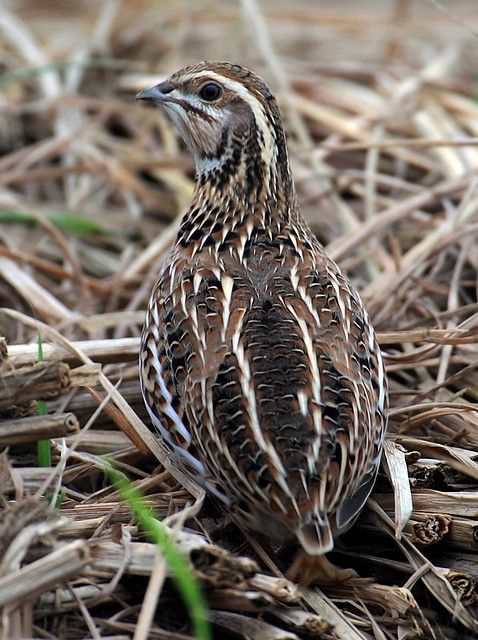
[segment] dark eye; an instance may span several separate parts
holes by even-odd
[[[206,101],[211,102],[217,100],[221,93],[221,87],[215,83],[210,82],[201,87],[199,91],[200,98]]]

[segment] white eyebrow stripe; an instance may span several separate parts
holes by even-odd
[[[222,75],[209,70],[205,70],[201,72],[189,74],[182,79],[183,82],[193,79],[204,77],[216,81],[226,88],[238,94],[250,107],[256,118],[256,122],[264,137],[264,150],[262,154],[262,158],[267,165],[274,160],[273,154],[276,149],[275,141],[271,129],[270,124],[266,117],[265,109],[259,99],[255,97],[243,83],[233,80]]]

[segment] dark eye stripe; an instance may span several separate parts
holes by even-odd
[[[215,118],[209,114],[204,112],[201,108],[196,107],[185,100],[178,99],[174,101],[181,106],[186,112],[201,116],[205,120],[208,122],[211,122],[215,120]]]

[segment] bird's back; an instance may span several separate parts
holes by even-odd
[[[150,302],[142,342],[141,364],[143,392],[152,420],[204,485],[229,505],[230,515],[248,527],[268,532],[281,539],[296,536],[306,554],[318,556],[333,548],[333,535],[349,526],[364,504],[376,477],[385,430],[386,380],[376,337],[356,291],[326,254],[301,217],[291,173],[284,129],[278,105],[264,81],[239,65],[203,62],[174,73],[168,80],[142,92],[138,97],[159,103],[173,119],[196,161],[196,181],[193,198]]]
[[[261,229],[256,226],[243,243],[235,236],[193,254],[179,243],[152,296],[144,338],[143,382],[152,411],[173,444],[198,460],[197,469],[230,503],[233,514],[246,525],[285,537],[287,532],[295,531],[304,546],[321,553],[331,547],[333,533],[346,527],[360,509],[375,479],[383,435],[385,391],[381,358],[370,323],[355,291],[301,221],[296,228]]]

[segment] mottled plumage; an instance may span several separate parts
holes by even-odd
[[[290,170],[283,127],[276,101],[263,81],[244,68],[225,63],[202,63],[176,72],[169,80],[138,95],[162,105],[177,126],[195,158],[197,170],[194,198],[183,220],[176,241],[161,270],[148,307],[140,357],[142,388],[149,415],[170,445],[179,451],[191,473],[226,504],[232,517],[246,528],[259,530],[280,542],[295,537],[308,556],[320,556],[333,548],[334,537],[350,526],[370,494],[378,468],[386,425],[387,395],[384,367],[373,329],[355,288],[326,253],[300,215]]]

